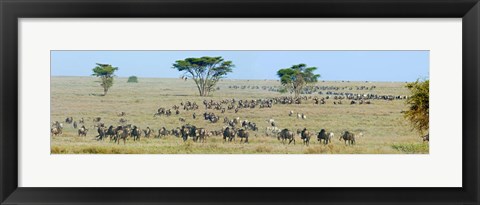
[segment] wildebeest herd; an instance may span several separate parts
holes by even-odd
[[[401,111],[406,109],[405,100],[409,92],[401,82],[386,82],[370,83],[358,82],[350,83],[334,82],[318,83],[311,88],[312,94],[304,93],[297,98],[291,93],[269,92],[269,86],[278,86],[278,81],[262,80],[224,80],[219,82],[220,89],[208,97],[199,96],[191,80],[181,82],[177,79],[149,78],[136,85],[117,81],[107,96],[90,95],[98,90],[90,86],[93,79],[87,78],[67,77],[53,79],[51,105],[51,153],[150,153],[176,154],[193,153],[203,154],[266,153],[274,154],[353,153],[406,153],[410,147],[422,149],[418,153],[428,153],[428,137],[420,138],[403,118]],[[238,90],[234,90],[233,86],[239,86]]]
[[[115,114],[121,118],[117,121],[120,125],[107,125],[102,121],[102,117],[93,117],[91,128],[95,129],[96,133],[94,139],[100,141],[106,140],[119,144],[122,140],[125,145],[128,139],[135,141],[139,140],[143,137],[148,138],[163,138],[167,136],[174,136],[184,141],[191,139],[193,142],[206,143],[208,138],[218,136],[226,143],[235,142],[238,137],[240,143],[248,143],[252,136],[257,136],[260,131],[256,123],[245,119],[241,120],[240,117],[229,118],[228,116],[223,116],[223,121],[220,120],[227,110],[231,110],[237,113],[244,109],[269,109],[278,104],[297,104],[313,102],[313,104],[320,104],[329,99],[306,96],[297,98],[285,96],[281,97],[254,99],[247,100],[243,99],[204,100],[202,102],[205,112],[197,114],[201,107],[196,102],[188,101],[171,106],[158,108],[152,118],[177,116],[182,112],[192,112],[191,116],[193,120],[197,119],[199,114],[207,122],[214,124],[221,124],[219,129],[210,130],[187,123],[185,118],[180,117],[178,126],[170,129],[163,126],[156,131],[148,125],[144,130],[133,124],[128,124],[127,113],[122,111]],[[311,138],[316,136],[316,141],[322,144],[330,144],[335,135],[333,132],[328,132],[322,127],[318,131],[308,129],[305,127],[299,128],[295,131],[288,128],[280,129],[274,119],[271,118],[266,120],[267,125],[263,134],[277,138],[282,144],[295,144],[298,137],[301,140],[303,145],[309,146]],[[87,126],[83,117],[76,121],[73,117],[69,116],[62,122],[54,121],[51,126],[51,136],[63,135],[63,123],[70,124],[78,131],[78,136],[85,137],[89,131]],[[355,134],[350,131],[344,131],[339,136],[339,140],[343,140],[346,145],[355,145]],[[307,120],[307,116],[303,113],[295,113],[292,109],[288,113],[289,118],[295,116],[299,119]]]

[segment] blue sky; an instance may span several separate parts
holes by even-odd
[[[420,78],[429,78],[429,51],[51,51],[51,76],[90,76],[96,63],[110,64],[119,68],[116,75],[120,77],[127,77],[133,75],[140,77],[176,78],[183,74],[172,68],[172,64],[176,61],[190,57],[215,56],[221,56],[226,60],[233,61],[235,67],[232,73],[227,75],[227,79],[277,79],[276,71],[282,68],[286,68],[295,64],[304,63],[318,68],[316,72],[321,75],[320,80],[380,81],[414,81]]]

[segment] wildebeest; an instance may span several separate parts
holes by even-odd
[[[162,107],[158,109],[156,113],[155,112],[153,116],[155,117],[156,116],[160,116],[166,113],[166,109]]]
[[[325,129],[321,129],[317,136],[317,142],[318,140],[321,144],[322,143],[322,139],[324,144],[329,144],[327,143],[331,142],[331,140],[329,136],[329,132],[328,134]]]
[[[149,138],[153,133],[152,129],[150,129],[147,125],[147,128],[145,129],[143,129],[143,131],[145,135],[146,138]]]
[[[84,118],[82,117],[79,121],[80,124],[84,124]]]
[[[312,135],[312,133],[311,132],[306,129],[308,128],[304,128],[301,132],[301,139],[303,140],[303,144],[308,146],[309,144],[310,139]]]
[[[118,115],[116,116],[121,117],[126,115],[126,113],[124,112],[120,112],[116,114]]]
[[[127,120],[123,118],[122,117],[119,121],[119,123],[124,124],[128,121],[129,120]]]
[[[58,122],[59,121],[56,121],[52,123],[51,130],[51,135],[55,136],[58,135],[62,134],[63,132],[63,124]]]
[[[98,135],[95,137],[97,140],[103,140],[106,136],[106,131],[105,127],[98,127],[97,130]]]
[[[283,129],[279,134],[278,132],[278,136],[277,139],[282,141],[283,144],[285,144],[286,140],[290,140],[289,141],[288,145],[289,144],[293,141],[294,145],[295,143],[294,133],[291,131],[287,129]]]
[[[188,124],[187,125],[183,125],[181,129],[181,133],[183,141],[187,141],[188,137],[193,137],[191,138],[195,137],[196,131],[196,127]]]
[[[242,140],[245,139],[245,141],[243,142],[248,143],[249,132],[247,130],[243,129],[239,129],[238,132],[238,137],[240,138],[240,142],[244,141]]]
[[[277,136],[278,132],[279,134],[281,130],[277,127],[266,127],[266,132],[265,132],[268,137],[270,134],[274,136]]]
[[[257,131],[258,129],[257,125],[255,124],[257,123],[249,122],[248,120],[244,120],[242,123],[242,127],[246,129],[250,129],[254,131]]]
[[[179,137],[181,136],[181,131],[180,127],[178,127],[174,129],[173,128],[171,132],[174,136]]]
[[[121,127],[119,128],[117,127],[115,134],[115,135],[114,139],[117,144],[119,144],[120,139],[123,139],[124,143],[125,144],[126,144],[126,140],[127,134]]]
[[[139,140],[140,140],[141,133],[141,129],[134,125],[131,131],[131,136],[132,136],[134,141]]]
[[[167,136],[168,132],[168,130],[164,127],[163,127],[159,129],[158,132],[158,136],[156,137],[160,138],[166,136]]]
[[[74,120],[73,125],[74,129],[78,128],[77,127],[77,122],[75,121]]]
[[[227,127],[223,132],[223,137],[224,141],[227,141],[227,139],[230,143],[233,139],[234,140],[236,133],[234,129],[229,127]]]
[[[343,132],[339,139],[341,142],[342,138],[344,140],[346,145],[350,144],[351,145],[355,144],[355,135],[352,133],[348,131]]]
[[[84,128],[86,127],[82,125],[82,127],[78,129],[78,136],[84,136],[85,137],[87,135],[88,129]]]
[[[334,133],[332,132],[328,132],[330,133],[327,133],[329,141],[330,143],[334,137]]]
[[[426,135],[422,137],[423,141],[423,142],[428,141],[429,141],[429,134]]]
[[[101,117],[95,117],[93,120],[94,123],[100,122],[101,121]]]
[[[56,136],[62,134],[60,129],[59,129],[55,127],[54,127],[52,128],[51,129],[51,134],[52,136]]]
[[[73,121],[73,117],[68,117],[65,119],[65,123],[71,124]]]
[[[111,125],[107,130],[105,134],[105,137],[109,137],[110,141],[115,138],[116,132],[115,128]]]
[[[196,128],[195,133],[195,137],[192,139],[197,142],[202,142],[202,143],[206,142],[206,130],[203,128]]]
[[[274,119],[270,119],[266,121],[268,122],[266,123],[268,123],[273,127],[277,126],[275,124],[275,120]]]
[[[118,126],[115,130],[115,134],[114,138],[116,143],[119,144],[119,141],[122,140],[124,141],[124,144],[126,144],[126,139],[130,134],[131,129],[129,125],[125,126]]]

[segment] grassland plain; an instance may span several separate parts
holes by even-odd
[[[237,113],[228,109],[223,115],[218,111],[213,111],[221,117],[246,119],[257,124],[259,131],[251,132],[248,144],[240,143],[237,138],[236,143],[224,143],[221,136],[210,136],[205,143],[183,142],[181,138],[170,136],[163,138],[143,138],[139,141],[127,140],[126,145],[113,143],[108,141],[95,141],[97,133],[92,119],[99,116],[106,125],[120,125],[117,112],[127,112],[126,118],[130,124],[136,125],[143,129],[148,126],[157,132],[162,126],[171,129],[185,124],[177,120],[182,116],[188,123],[211,130],[220,130],[224,125],[222,120],[215,124],[204,120],[201,116],[204,111],[203,100],[218,100],[230,98],[241,99],[255,99],[288,95],[261,89],[251,89],[252,86],[278,86],[279,82],[275,80],[223,80],[218,83],[219,90],[215,91],[211,97],[200,97],[193,80],[150,78],[139,78],[139,83],[127,83],[127,78],[116,78],[113,86],[106,96],[99,96],[103,91],[95,77],[51,77],[51,122],[56,121],[63,122],[65,127],[62,135],[50,137],[52,154],[182,154],[190,153],[201,154],[406,154],[424,154],[429,152],[429,144],[423,142],[417,133],[413,131],[408,123],[402,116],[401,111],[407,109],[404,100],[385,101],[381,100],[372,100],[372,104],[350,105],[345,99],[342,105],[334,105],[331,99],[325,105],[315,105],[311,100],[305,103],[289,105],[276,104],[270,109],[242,109]],[[336,134],[332,144],[325,145],[318,143],[315,136],[310,146],[303,146],[298,136],[296,145],[284,145],[274,137],[264,134],[270,118],[274,119],[280,129],[287,128],[294,130],[305,127],[316,132],[323,128]],[[409,95],[404,82],[362,82],[320,81],[316,85],[345,87],[368,86],[377,86],[372,90],[345,90],[345,92],[397,95]],[[196,111],[186,111],[182,109],[179,115],[152,117],[159,107],[169,108],[179,103],[194,100],[201,107]],[[77,137],[77,131],[72,125],[64,123],[65,118],[71,116],[76,121],[83,117],[89,131],[87,137]],[[356,145],[347,147],[338,138],[341,132],[346,130],[356,133],[363,133],[363,137],[358,137]],[[297,113],[303,113],[308,117],[304,120],[288,116],[290,109]],[[251,87],[243,89],[232,89],[232,85]],[[194,112],[199,116],[195,119],[191,118]],[[326,97],[317,93],[311,96]]]

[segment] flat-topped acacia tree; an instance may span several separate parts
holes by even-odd
[[[95,76],[100,78],[101,80],[101,84],[100,84],[103,88],[104,89],[104,93],[103,95],[104,97],[107,93],[110,87],[112,87],[113,83],[114,72],[118,70],[118,67],[112,67],[114,66],[108,64],[104,64],[96,63],[97,66],[96,67],[92,69],[93,73],[92,76]]]
[[[233,65],[232,61],[226,61],[221,57],[212,57],[204,56],[206,57],[194,58],[187,58],[183,60],[178,60],[173,64],[173,68],[179,70],[177,71],[185,72],[185,76],[189,77],[196,83],[200,96],[207,96],[213,91],[216,84],[219,80],[225,77],[228,73],[232,72]]]
[[[317,81],[320,76],[319,74],[314,74],[314,71],[318,69],[315,67],[309,67],[305,64],[297,64],[299,65],[294,65],[288,68],[281,69],[277,71],[277,74],[280,79],[281,84],[285,86],[286,89],[288,89],[295,94],[295,98],[299,96],[302,90],[307,83],[313,83]]]

